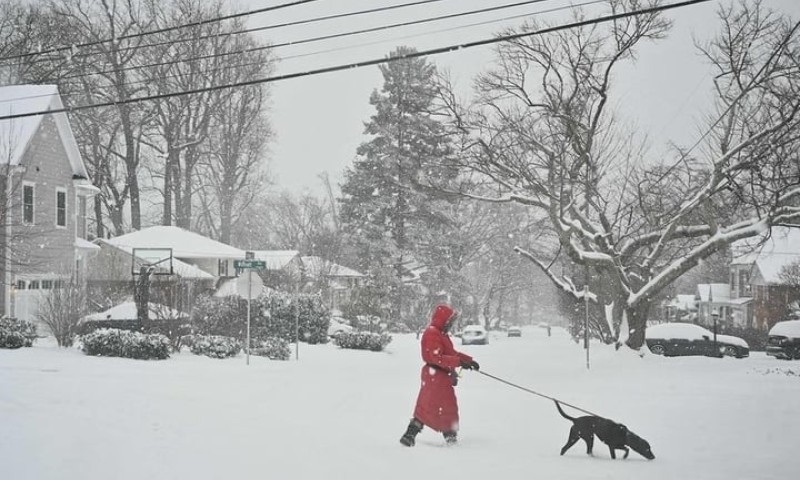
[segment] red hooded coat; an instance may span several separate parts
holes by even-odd
[[[446,324],[454,314],[454,310],[446,305],[438,305],[434,310],[430,324],[424,332],[421,341],[421,348],[422,358],[425,363],[421,370],[421,386],[414,413],[414,417],[430,428],[439,432],[457,431],[459,419],[458,407],[454,389],[450,375],[463,362],[471,362],[473,357],[456,351],[449,336],[444,331]]]

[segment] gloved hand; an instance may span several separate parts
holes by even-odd
[[[465,369],[478,371],[480,367],[478,363],[474,360],[468,362],[464,361],[460,362],[460,366]]]

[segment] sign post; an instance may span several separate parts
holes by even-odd
[[[246,364],[249,365],[250,356],[251,306],[252,293],[254,289],[259,290],[263,289],[263,283],[260,276],[253,269],[266,268],[266,262],[252,259],[252,252],[245,253],[249,258],[245,260],[234,260],[234,267],[237,269],[244,269],[243,275],[236,280],[237,291],[240,296],[247,298],[247,316],[246,339]]]

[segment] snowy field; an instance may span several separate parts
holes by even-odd
[[[397,443],[408,422],[417,395],[420,360],[415,335],[397,335],[384,353],[341,350],[332,345],[300,347],[300,361],[275,362],[256,357],[216,360],[183,353],[163,362],[88,357],[75,349],[63,350],[44,344],[16,351],[0,350],[0,478],[7,479],[278,479],[538,479],[795,479],[800,471],[797,434],[800,430],[800,362],[778,361],[756,351],[749,359],[676,358],[644,357],[593,345],[590,371],[586,369],[584,351],[557,328],[549,339],[544,330],[530,326],[519,339],[493,333],[488,346],[456,347],[474,355],[486,372],[620,421],[651,442],[656,459],[650,462],[632,452],[627,460],[611,460],[604,444],[595,442],[595,457],[587,457],[582,441],[562,457],[558,455],[571,424],[559,416],[551,402],[473,372],[464,372],[458,390],[462,416],[459,446],[446,447],[441,436],[425,429],[412,449]]]

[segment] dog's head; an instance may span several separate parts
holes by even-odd
[[[634,433],[627,429],[626,438],[626,444],[632,449],[636,452],[649,460],[653,460],[655,457],[648,442]]]

